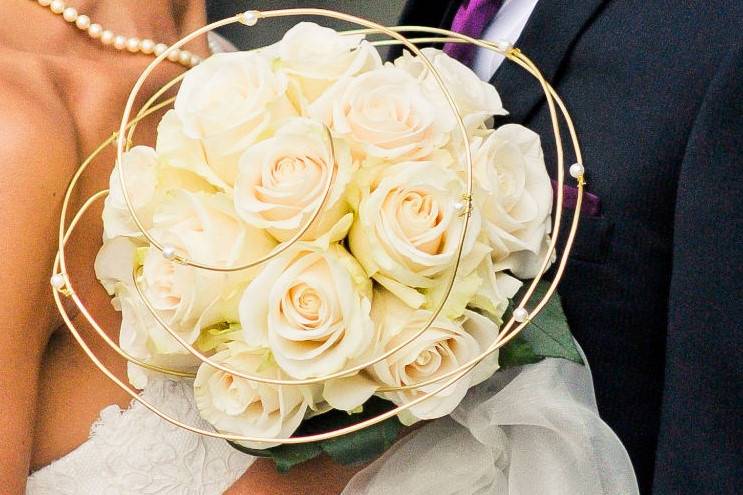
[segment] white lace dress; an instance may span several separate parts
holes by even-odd
[[[202,495],[221,494],[247,469],[253,458],[238,452],[223,441],[193,434],[166,422],[138,403],[133,403],[129,409],[123,411],[116,405],[109,406],[101,411],[99,421],[92,427],[89,440],[74,451],[35,473],[28,480],[26,493],[36,495],[152,495],[156,494],[189,495]],[[182,421],[205,428],[209,427],[200,417],[194,403],[191,381],[173,381],[162,377],[152,379],[142,394],[146,400]]]
[[[549,359],[516,371],[499,372],[490,380],[473,389],[450,417],[439,419],[410,434],[352,479],[342,495],[629,495],[639,493],[630,461],[618,438],[597,414],[589,369],[564,360]],[[233,450],[224,441],[198,436],[172,426],[137,403],[122,412],[116,405],[104,409],[87,442],[63,458],[33,474],[28,480],[26,495],[198,495],[221,495],[250,465],[253,458]],[[190,382],[154,378],[143,393],[144,397],[180,420],[206,428],[196,409]]]

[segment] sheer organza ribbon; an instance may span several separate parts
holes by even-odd
[[[631,462],[626,451],[617,437],[598,415],[590,369],[562,359],[548,359],[537,364],[497,373],[488,381],[473,389],[450,417],[440,419],[414,432],[394,446],[386,454],[359,473],[341,495],[519,495],[633,495],[639,493]]]

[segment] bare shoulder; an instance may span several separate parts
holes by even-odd
[[[0,286],[0,317],[4,330],[0,335],[0,360],[3,364],[3,371],[0,375],[0,417],[4,417],[0,430],[0,485],[9,493],[20,493],[26,477],[31,444],[37,386],[37,377],[47,340],[56,322],[48,282],[55,247],[54,231],[62,193],[76,157],[75,135],[65,108],[54,97],[54,86],[41,67],[26,59],[22,66],[14,59],[5,60],[4,54],[0,51],[0,62],[5,67],[0,82],[0,213],[0,255],[2,275]]]
[[[0,77],[0,144],[0,224],[4,238],[13,241],[0,244],[0,258],[6,278],[0,286],[0,318],[5,319],[6,313],[13,310],[5,306],[12,303],[18,310],[31,303],[40,283],[46,281],[55,244],[54,228],[66,183],[77,160],[76,134],[72,121],[60,98],[56,95],[54,83],[45,73],[42,65],[26,59],[20,68],[16,59],[4,60],[0,51],[0,64],[11,68]],[[37,306],[35,314],[37,318],[44,317]]]
[[[0,91],[4,97],[0,101],[0,134],[2,141],[0,148],[4,164],[0,171],[4,180],[8,164],[6,159],[13,158],[25,161],[32,161],[40,154],[54,154],[48,158],[68,158],[75,153],[75,131],[70,125],[71,120],[70,115],[59,97],[55,83],[43,64],[31,58],[24,58],[22,61],[0,49],[0,63],[5,68],[0,76]]]

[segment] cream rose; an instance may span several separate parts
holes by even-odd
[[[442,283],[441,277],[446,276],[454,261],[464,222],[461,212],[464,184],[454,173],[438,166],[433,162],[405,162],[384,169],[380,177],[362,191],[356,219],[349,234],[349,248],[369,275],[412,307],[419,308],[426,302],[425,291]],[[475,210],[472,214],[462,255],[466,259],[472,250],[480,228],[479,213]]]
[[[315,397],[311,386],[286,386],[255,382],[226,373],[204,363],[199,368],[194,384],[195,401],[202,417],[221,432],[239,435],[266,438],[284,438],[292,435],[314,403]],[[238,340],[227,344],[213,356],[214,360],[225,366],[239,371],[269,378],[286,379],[285,375],[273,364],[266,350],[251,348]],[[271,442],[239,442],[246,447],[264,449],[279,445]]]
[[[240,320],[244,330],[245,341],[252,345],[269,347],[280,367],[292,376],[301,379],[321,376],[336,372],[365,355],[370,349],[374,336],[374,327],[369,314],[371,303],[371,282],[356,261],[338,243],[325,247],[302,246],[269,262],[245,291],[240,304]]]
[[[137,256],[138,247],[130,238],[118,237],[105,241],[96,258],[95,273],[109,294],[115,296],[112,300],[113,307],[122,313],[122,320],[119,335],[119,344],[125,352],[143,361],[153,364],[186,371],[191,371],[197,368],[199,361],[190,354],[171,336],[160,326],[144,305],[133,285],[133,270],[138,265]],[[144,388],[149,378],[149,371],[129,362],[128,367],[129,381],[137,388]]]
[[[218,322],[236,320],[236,296],[239,287],[250,280],[255,270],[228,273],[199,269],[168,260],[154,247],[125,246],[115,239],[104,245],[96,261],[96,272],[103,285],[112,293],[117,283],[124,284],[130,294],[134,294],[132,274],[133,264],[121,261],[135,257],[125,249],[136,249],[142,265],[141,275],[138,282],[144,295],[163,320],[188,343],[194,343],[203,328]],[[229,199],[223,195],[209,195],[184,191],[173,191],[168,199],[164,200],[153,216],[152,236],[175,249],[178,254],[191,260],[223,266],[230,266],[255,259],[268,253],[277,244],[261,231],[248,227],[236,217]],[[154,351],[159,354],[188,352],[153,320],[139,318],[150,323],[144,331],[152,342]],[[131,303],[145,310],[144,302]],[[232,314],[234,318],[226,318],[225,314]]]
[[[133,208],[145,228],[151,227],[157,192],[158,180],[158,156],[154,149],[144,146],[137,146],[122,155],[123,170],[127,185],[127,192]],[[102,216],[104,224],[104,239],[110,239],[119,236],[139,237],[141,233],[132,218],[126,203],[119,172],[119,164],[117,164],[110,177],[109,193],[106,199]]]
[[[144,227],[149,230],[152,226],[153,215],[157,207],[171,190],[183,189],[188,191],[213,193],[218,190],[215,182],[211,182],[196,170],[184,166],[181,162],[168,160],[169,156],[164,156],[151,148],[144,146],[136,146],[123,154],[124,175],[127,182],[127,191],[133,208]],[[119,236],[138,237],[142,236],[127,207],[119,175],[118,163],[110,176],[109,194],[106,199],[102,217],[104,222],[104,239],[110,239]]]
[[[237,173],[237,161],[244,150],[250,145],[266,136],[286,118],[297,113],[286,95],[288,81],[285,74],[275,71],[271,60],[257,52],[234,52],[214,55],[188,72],[183,81],[175,101],[174,110],[183,133],[187,138],[199,140],[202,144],[206,161],[218,177],[228,185],[233,185]]]
[[[142,274],[138,282],[142,288],[143,295],[168,326],[174,330],[191,345],[198,337],[202,328],[222,320],[208,311],[229,295],[224,289],[228,279],[225,274],[205,271],[175,263],[164,258],[160,252],[153,248],[148,248],[144,256]],[[180,345],[168,335],[162,335],[162,342],[155,342],[163,353],[171,353],[184,352]],[[152,338],[159,341],[158,334],[153,334]]]
[[[309,101],[313,101],[337,80],[356,75],[380,67],[382,63],[377,49],[364,40],[363,35],[344,36],[332,29],[308,22],[301,22],[286,32],[282,40],[273,47],[279,59],[281,69],[288,74],[291,80],[297,83],[303,96]]]
[[[552,187],[546,169],[538,135],[522,126],[510,123],[488,133],[485,138],[475,137],[471,142],[474,170],[477,187],[474,197],[483,213],[483,229],[492,248],[492,257],[496,270],[510,270],[519,278],[532,278],[537,275],[549,244],[549,234],[551,230]]]
[[[157,363],[175,362],[191,366],[197,364],[185,348],[159,325],[140,298],[133,284],[133,269],[139,265],[143,266],[138,281],[142,292],[162,320],[185,341],[192,345],[197,339],[202,329],[216,323],[237,320],[238,289],[250,280],[255,270],[227,273],[198,269],[168,260],[155,248],[138,245],[123,237],[116,237],[105,242],[97,257],[95,267],[97,276],[109,293],[116,295],[115,305],[122,313],[121,341],[127,351],[145,361]],[[152,216],[152,235],[161,242],[173,247],[179,255],[198,261],[227,266],[254,259],[269,252],[277,244],[268,235],[244,224],[235,214],[230,200],[224,195],[213,195],[176,190],[164,197]],[[137,368],[131,368],[130,379],[139,386],[146,382],[146,376]]]
[[[163,244],[170,244],[180,254],[193,261],[219,266],[230,266],[251,261],[269,252],[275,247],[276,243],[268,234],[259,229],[247,225],[238,218],[231,200],[227,194],[207,194],[182,190],[170,191],[167,198],[162,202],[153,216],[152,236]]]
[[[509,301],[518,291],[522,285],[519,280],[502,271],[496,271],[491,258],[491,251],[482,232],[473,248],[460,262],[453,288],[444,303],[441,315],[450,319],[456,319],[462,316],[466,309],[475,309],[488,315],[490,319],[500,324],[502,316],[508,307]],[[430,310],[437,308],[445,296],[446,284],[442,282],[425,291],[428,303],[423,307]]]
[[[320,205],[327,182],[334,176],[330,194],[320,215],[304,237],[313,239],[323,234],[348,212],[349,208],[344,198],[344,193],[353,173],[353,163],[348,146],[340,140],[331,140],[321,124],[308,119],[298,118],[287,122],[273,137],[251,146],[241,158],[238,178],[235,185],[234,200],[237,212],[245,222],[257,228],[265,229],[280,241],[288,240],[303,228]]]
[[[201,361],[190,353],[162,328],[139,299],[139,295],[128,288],[123,288],[118,294],[117,299],[122,315],[122,319],[119,336],[119,343],[123,350],[147,363],[167,368],[191,372],[196,370]],[[151,376],[160,374],[132,363],[128,363],[128,377],[131,384],[137,388],[142,389],[146,386]]]
[[[153,217],[153,237],[175,249],[176,253],[193,261],[226,267],[249,262],[263,256],[272,250],[276,244],[265,232],[245,225],[236,215],[228,197],[222,194],[214,195],[178,191],[171,193],[170,199],[164,202]],[[145,295],[159,313],[170,325],[183,331],[189,343],[194,342],[203,327],[221,320],[210,320],[211,308],[233,295],[238,287],[252,279],[258,268],[236,272],[222,272],[195,268],[168,260],[157,249],[149,248],[143,260],[142,281]]]
[[[423,48],[422,53],[431,63],[442,78],[447,89],[452,95],[465,124],[470,129],[477,128],[495,115],[503,115],[508,114],[503,107],[499,94],[493,85],[481,80],[472,70],[457,60],[452,58],[440,50],[432,48]],[[444,94],[432,74],[418,56],[414,56],[406,51],[402,56],[395,60],[394,65],[409,73],[421,81],[423,90],[428,97],[448,107]]]
[[[435,104],[424,94],[420,81],[408,73],[391,65],[387,65],[356,77],[343,79],[330,89],[310,107],[309,113],[313,117],[321,120],[331,127],[335,133],[349,140],[358,152],[383,160],[421,159],[427,157],[448,142],[455,121],[451,110]]]
[[[171,109],[163,117],[158,125],[156,145],[156,150],[161,160],[179,173],[183,177],[185,173],[191,173],[207,183],[199,184],[191,189],[209,190],[209,186],[216,190],[229,191],[230,187],[208,163],[206,152],[201,139],[190,138],[183,131],[183,125],[177,113]],[[163,180],[162,183],[169,184],[176,181],[168,180]]]
[[[477,357],[493,343],[498,335],[498,327],[488,319],[474,312],[467,311],[464,317],[456,320],[437,318],[429,329],[412,342],[386,359],[371,366],[370,373],[382,385],[395,387],[411,385],[440,377]],[[388,351],[410,339],[420,331],[430,317],[430,311],[411,309],[389,292],[381,291],[375,294],[373,317],[379,328],[381,350]],[[498,353],[495,352],[455,383],[411,408],[400,417],[406,422],[412,422],[410,417],[421,419],[434,419],[451,413],[461,401],[469,388],[491,376],[498,369]],[[447,382],[447,379],[417,388],[383,393],[383,397],[399,405],[406,404],[426,394],[434,392]]]

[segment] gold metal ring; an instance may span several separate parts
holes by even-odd
[[[483,40],[478,40],[442,29],[407,26],[388,28],[351,15],[320,9],[286,9],[263,12],[253,12],[260,18],[300,15],[326,16],[366,26],[364,30],[351,31],[347,33],[384,34],[394,39],[373,44],[401,44],[419,56],[438,84],[456,115],[459,128],[467,142],[466,130],[452,96],[431,64],[420,52],[414,43],[449,41],[474,44],[482,48],[499,52],[534,76],[541,85],[548,103],[556,144],[558,163],[558,184],[554,234],[538,275],[532,282],[518,306],[525,307],[554,253],[561,217],[563,199],[564,163],[562,144],[555,106],[555,101],[567,125],[577,161],[582,162],[576,132],[564,104],[533,63],[517,49],[506,49],[502,46]],[[66,242],[82,216],[92,203],[105,195],[107,191],[100,191],[89,198],[71,220],[69,227],[65,228],[68,207],[72,191],[84,171],[102,149],[116,139],[118,163],[122,164],[122,152],[129,147],[137,122],[151,113],[171,103],[173,98],[152,107],[155,101],[184,76],[172,80],[151,97],[133,120],[129,122],[134,100],[144,81],[156,66],[167,57],[168,53],[198,36],[218,27],[240,21],[242,14],[203,27],[182,39],[150,64],[135,84],[126,106],[119,131],[100,146],[77,170],[66,192],[62,210],[59,232],[59,249],[54,265],[55,274],[60,270],[66,281],[64,289],[104,341],[127,360],[151,370],[183,376],[194,376],[190,373],[157,367],[128,355],[110,339],[83,305],[67,278],[64,247]],[[509,341],[528,325],[528,321],[517,324],[513,318],[506,322],[497,338],[486,351],[476,358],[443,376],[409,386],[379,388],[380,392],[416,388],[449,379],[435,391],[423,394],[412,401],[378,416],[342,429],[311,436],[284,438],[247,437],[205,430],[187,425],[164,413],[140,397],[138,393],[120,380],[95,356],[70,319],[60,299],[61,290],[54,290],[54,298],[62,317],[77,341],[96,366],[129,395],[163,419],[195,433],[233,441],[294,444],[324,440],[356,431],[380,422],[410,408],[447,388],[467,374],[476,364]],[[408,340],[374,361],[327,376],[306,380],[269,380],[262,377],[243,376],[235,370],[216,368],[253,381],[294,385],[320,382],[330,378],[349,375],[384,359],[415,340],[427,330],[439,315],[453,287],[467,229],[469,216],[465,214],[454,266],[442,300],[427,325]],[[583,191],[582,176],[578,182],[578,198],[566,244],[553,280],[546,294],[529,313],[532,318],[539,313],[552,295],[563,273],[578,225]],[[127,205],[143,235],[155,248],[163,249],[154,239],[150,239],[137,218],[126,192],[124,176],[120,175]],[[465,154],[467,169],[467,196],[472,197],[472,159],[468,147]],[[211,269],[219,271],[235,271],[250,267],[209,267],[182,260],[197,269]],[[436,37],[408,39],[397,33],[406,31],[436,34]],[[201,361],[213,366],[204,356],[197,356]]]

